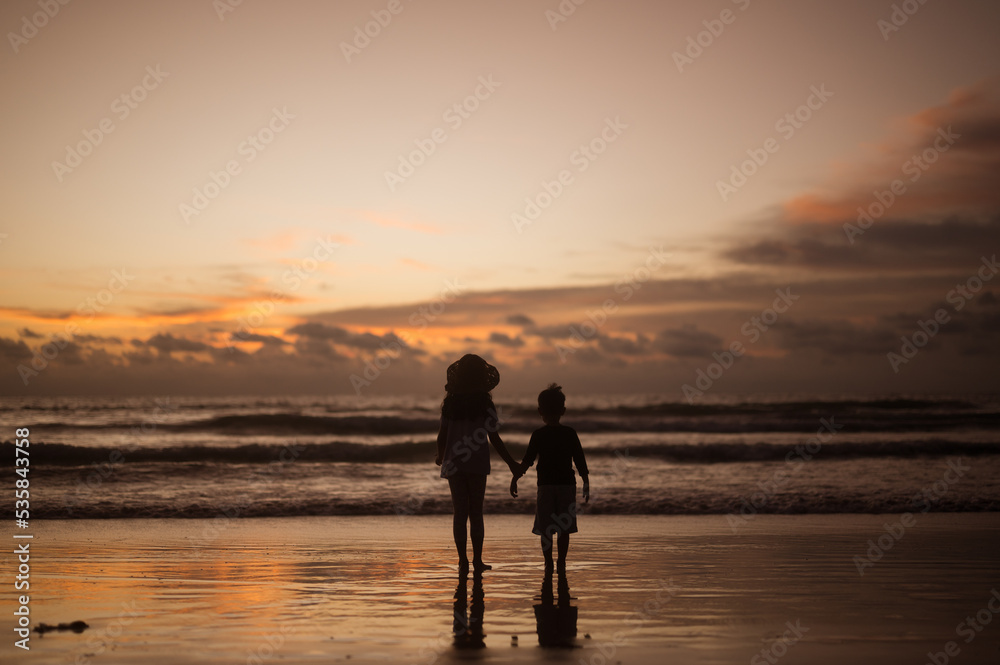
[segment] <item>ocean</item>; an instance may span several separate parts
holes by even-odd
[[[433,461],[441,397],[294,397],[5,398],[0,403],[3,423],[3,453],[13,474],[15,428],[29,428],[31,518],[231,518],[265,516],[450,514],[449,490]],[[564,423],[578,430],[590,467],[591,499],[580,514],[725,514],[735,529],[759,514],[970,512],[1000,510],[1000,398],[993,396],[895,396],[882,398],[838,396],[717,397],[694,405],[653,395],[570,397]],[[531,431],[541,425],[532,397],[494,396],[501,413],[501,435],[517,460],[521,458]],[[487,513],[532,513],[534,470],[520,481],[518,500],[508,496],[509,473],[494,451],[486,504]]]

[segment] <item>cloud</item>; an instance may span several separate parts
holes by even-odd
[[[169,333],[160,333],[150,338],[144,342],[139,340],[132,340],[133,346],[143,346],[155,349],[162,353],[169,354],[175,352],[196,352],[205,351],[211,348],[208,344],[182,337],[176,337]]]
[[[33,338],[41,338],[44,336],[26,327],[19,330],[18,333],[21,337],[32,339]]]
[[[345,356],[338,354],[328,340],[308,337],[304,337],[297,340],[294,345],[295,351],[297,355],[308,358],[315,357],[328,361],[341,360]]]
[[[773,226],[768,232],[771,237],[729,247],[722,253],[725,258],[743,264],[777,267],[808,267],[839,271],[877,268],[887,270],[922,270],[946,268],[955,269],[968,267],[981,250],[1000,247],[1000,215],[985,221],[952,217],[935,222],[904,220],[882,221],[868,230],[852,244],[842,227],[819,225]]]
[[[851,165],[823,189],[834,193],[807,193],[789,200],[784,206],[785,218],[794,223],[841,223],[858,217],[858,207],[867,208],[876,201],[875,192],[886,193],[893,181],[899,180],[903,192],[884,197],[887,202],[886,218],[962,215],[974,216],[1000,210],[1000,188],[996,187],[996,174],[1000,168],[1000,78],[993,78],[969,87],[956,89],[944,104],[923,110],[899,121],[899,130],[875,147],[875,157]]]
[[[638,356],[650,352],[650,340],[639,333],[634,339],[629,337],[619,336],[614,337],[602,335],[597,338],[599,348],[607,353],[631,356]]]
[[[655,348],[677,358],[694,358],[709,357],[712,352],[720,349],[723,341],[719,336],[704,330],[699,330],[695,324],[686,324],[676,328],[663,330],[657,334],[653,344]]]
[[[984,251],[991,253],[1000,245],[1000,187],[995,186],[1000,168],[1000,79],[991,79],[974,86],[954,91],[944,104],[921,111],[899,121],[897,131],[875,148],[877,157],[863,157],[847,165],[820,189],[823,193],[808,192],[788,200],[774,217],[722,251],[724,257],[739,264],[782,268],[807,267],[835,271],[891,270],[898,271],[957,269],[967,266]],[[944,138],[956,136],[950,144]]]
[[[555,340],[569,339],[574,334],[572,329],[575,324],[567,323],[565,324],[555,324],[544,326],[534,326],[523,331],[523,335],[538,337],[548,341]]]
[[[232,332],[230,336],[230,341],[235,342],[259,342],[265,345],[276,346],[287,345],[291,343],[279,337],[270,335],[263,335],[251,333],[237,332]]]
[[[24,359],[33,357],[30,349],[22,340],[14,340],[3,337],[0,337],[0,358],[10,363],[16,363]]]
[[[334,343],[363,350],[375,351],[383,348],[388,345],[408,346],[405,341],[393,333],[387,333],[383,335],[376,335],[369,332],[355,333],[337,326],[330,326],[316,322],[307,322],[293,327],[285,331],[286,334],[318,340],[327,340]]]
[[[61,348],[58,355],[54,361],[66,364],[75,365],[81,365],[85,362],[81,352],[83,348],[77,343],[70,341]]]
[[[104,336],[88,334],[78,334],[73,337],[74,341],[86,344],[95,343],[119,345],[122,344],[122,338],[115,336]]]
[[[785,321],[775,330],[782,348],[790,350],[817,349],[827,355],[836,356],[855,354],[885,354],[899,346],[900,341],[895,328],[884,323],[870,327],[864,327],[845,320],[805,320],[803,321]]]
[[[488,341],[491,343],[510,348],[516,348],[524,346],[525,342],[520,336],[513,338],[504,333],[496,332],[492,332],[489,337]]]
[[[527,326],[534,326],[535,324],[533,319],[523,314],[514,314],[506,316],[506,323],[510,325]]]

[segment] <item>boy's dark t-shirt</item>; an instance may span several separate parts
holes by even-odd
[[[572,465],[574,461],[581,476],[587,476],[589,473],[580,441],[575,430],[568,425],[545,425],[532,433],[525,456],[522,462],[526,470],[538,457],[537,475],[538,485],[575,485],[575,476]]]

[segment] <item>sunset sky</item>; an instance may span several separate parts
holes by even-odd
[[[553,379],[577,393],[642,392],[678,397],[739,341],[743,354],[703,387],[704,398],[733,393],[974,392],[999,388],[1000,280],[993,259],[1000,246],[1000,5],[974,0],[933,2],[715,0],[546,2],[185,0],[167,3],[102,1],[59,3],[15,0],[0,6],[3,156],[0,183],[0,393],[5,395],[265,393],[438,394],[447,364],[466,352],[478,352],[501,367],[501,391],[529,394]],[[859,226],[859,206],[873,215]],[[921,347],[907,354],[903,336]]]

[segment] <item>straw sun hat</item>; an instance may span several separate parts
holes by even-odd
[[[472,354],[467,354],[447,368],[447,383],[445,387],[446,391],[453,394],[487,392],[491,391],[499,384],[500,378],[497,368],[491,365],[478,355]]]

